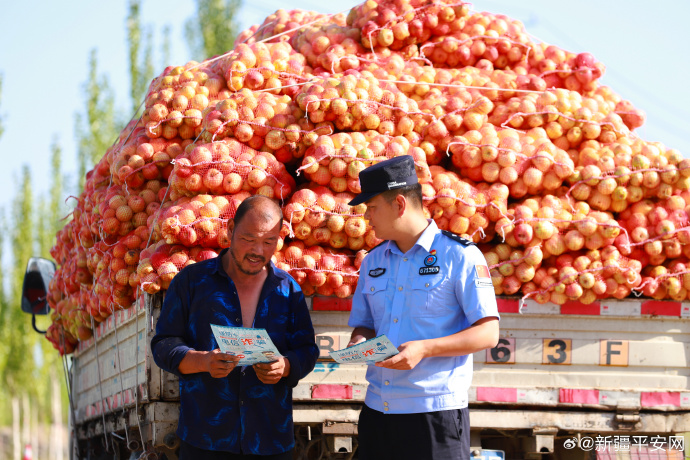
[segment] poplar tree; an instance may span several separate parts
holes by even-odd
[[[162,32],[163,40],[162,38],[161,53],[161,64],[160,68],[164,69],[171,64],[171,40],[172,30],[170,24],[163,26]]]
[[[101,159],[109,146],[115,141],[120,130],[116,118],[113,93],[107,76],[98,74],[97,50],[92,49],[89,56],[89,73],[88,78],[83,87],[86,98],[85,110],[83,114],[77,113],[75,130],[77,139],[78,179],[78,187],[79,191],[83,190],[86,172]]]
[[[34,363],[32,349],[37,337],[31,328],[26,316],[21,310],[21,298],[24,276],[28,260],[34,253],[35,232],[34,221],[34,204],[31,180],[31,173],[28,165],[24,165],[17,194],[13,201],[12,224],[9,232],[12,249],[12,273],[10,281],[11,291],[9,306],[8,323],[5,329],[6,336],[11,344],[11,350],[8,354],[2,374],[4,386],[13,395],[18,395],[31,388],[30,380],[34,370]]]
[[[236,17],[241,6],[241,0],[196,0],[196,15],[188,19],[185,24],[185,34],[192,56],[197,60],[201,60],[226,53],[233,49],[234,41],[240,30]]]
[[[62,150],[56,137],[51,146],[51,167],[53,174],[51,187],[47,197],[42,197],[39,203],[39,210],[37,218],[39,223],[37,227],[39,232],[37,236],[38,246],[40,256],[46,258],[51,258],[49,251],[55,242],[56,233],[64,226],[67,220],[63,220],[67,211],[63,201],[63,194],[64,180],[61,172]]]
[[[146,91],[154,75],[154,69],[152,57],[152,34],[149,26],[146,31],[142,31],[141,18],[141,0],[130,0],[128,16],[126,21],[128,50],[130,77],[130,97],[133,117],[138,116],[140,111],[141,104],[146,94]],[[145,50],[141,52],[142,46]],[[142,37],[145,33],[145,39]]]

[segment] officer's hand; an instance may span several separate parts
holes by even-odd
[[[403,344],[398,347],[399,353],[385,360],[375,364],[377,366],[391,369],[406,370],[412,369],[425,357],[426,349],[423,341],[411,341]]]
[[[236,366],[240,359],[239,357],[227,353],[223,353],[218,349],[206,353],[205,358],[205,367],[212,377],[217,378],[222,378],[227,376]]]
[[[268,363],[260,363],[253,365],[253,367],[258,378],[262,383],[269,384],[275,384],[283,377],[289,375],[290,371],[290,367],[289,360],[284,357],[280,357],[276,361]]]

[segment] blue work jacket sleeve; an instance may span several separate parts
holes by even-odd
[[[156,364],[161,368],[180,377],[179,366],[184,357],[191,348],[186,343],[184,339],[187,333],[186,328],[189,321],[189,291],[185,287],[186,278],[183,271],[173,279],[166,294],[156,327],[156,333],[151,342],[152,355]]]
[[[297,285],[293,281],[293,288],[290,293],[289,302],[291,302],[291,312],[290,322],[287,333],[287,338],[289,345],[289,350],[284,354],[290,363],[290,373],[286,378],[286,382],[291,388],[296,386],[298,382],[312,371],[319,355],[319,350],[315,340],[315,335],[309,311],[303,294]]]

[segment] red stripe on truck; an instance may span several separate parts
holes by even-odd
[[[594,405],[599,404],[599,390],[576,389],[561,388],[559,392],[559,402],[563,403],[580,404],[592,404]]]
[[[519,313],[519,301],[515,299],[503,299],[497,297],[497,304],[499,313]]]
[[[317,384],[312,387],[312,399],[347,399],[351,400],[353,397],[353,389],[351,385],[327,384]]]
[[[594,302],[590,304],[584,304],[577,301],[568,301],[561,306],[561,314],[574,315],[600,315],[601,309],[599,302]]]
[[[680,392],[641,392],[641,396],[640,401],[641,407],[668,406],[672,406],[679,407],[681,398],[680,396]]]
[[[653,300],[647,300],[642,303],[641,308],[641,315],[675,316],[677,317],[681,316],[681,303],[677,302]]]
[[[482,387],[477,387],[477,401],[498,402],[517,402],[517,388]]]
[[[317,311],[350,311],[351,309],[352,300],[333,297],[314,296],[312,299],[312,310]]]

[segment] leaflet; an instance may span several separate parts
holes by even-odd
[[[241,358],[238,365],[252,365],[258,363],[266,363],[276,361],[281,355],[273,343],[265,329],[233,327],[222,326],[211,324],[212,331],[221,351]]]
[[[341,350],[330,352],[330,356],[338,363],[360,363],[371,364],[382,361],[394,355],[398,354],[398,350],[385,335],[381,335],[363,342]]]

